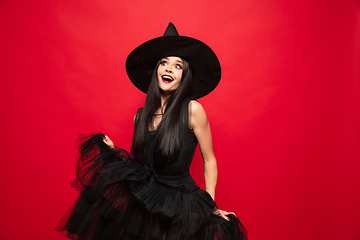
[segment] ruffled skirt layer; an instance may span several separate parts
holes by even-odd
[[[102,141],[104,134],[96,134],[84,138],[80,148],[80,156],[77,166],[77,176],[72,184],[80,193],[78,199],[61,220],[55,229],[65,233],[66,237],[76,240],[84,239],[129,240],[233,240],[246,239],[246,230],[237,217],[232,214],[228,215],[231,221],[227,221],[221,217],[214,214],[216,205],[209,194],[199,188],[188,173],[178,176],[164,176],[158,175],[153,171],[135,160],[123,149],[111,149]]]

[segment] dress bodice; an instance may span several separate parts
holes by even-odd
[[[188,132],[182,136],[186,139],[181,139],[182,144],[180,151],[179,156],[175,162],[169,165],[164,166],[160,167],[155,164],[153,157],[153,152],[154,140],[157,133],[156,131],[148,131],[146,137],[145,149],[144,154],[143,164],[152,169],[159,175],[181,175],[189,172],[189,168],[192,162],[193,157],[196,149],[197,144],[197,140],[194,133],[188,128]]]

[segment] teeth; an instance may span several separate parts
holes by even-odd
[[[162,76],[163,79],[168,81],[172,81],[173,79],[171,77],[164,75],[166,76]]]

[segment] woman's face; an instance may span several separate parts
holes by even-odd
[[[173,91],[177,89],[180,83],[182,77],[183,69],[183,62],[181,58],[173,56],[169,56],[162,59],[161,58],[160,64],[157,71],[158,83],[160,89],[164,92],[169,92]]]

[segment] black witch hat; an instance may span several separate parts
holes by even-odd
[[[192,69],[193,76],[190,88],[190,97],[199,98],[204,96],[211,92],[219,83],[221,75],[221,68],[218,59],[212,49],[204,43],[196,39],[179,35],[175,27],[172,23],[169,23],[164,35],[160,37],[152,39],[140,45],[130,53],[126,61],[126,70],[130,79],[137,88],[146,93],[157,61],[165,57],[172,56],[176,56],[188,61]]]

